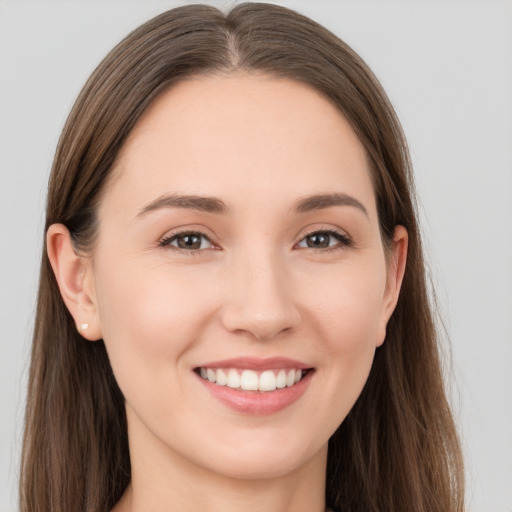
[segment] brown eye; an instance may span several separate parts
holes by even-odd
[[[331,235],[323,233],[315,233],[306,237],[306,243],[308,247],[317,248],[324,248],[329,247],[331,239]]]
[[[212,245],[209,239],[204,235],[198,232],[184,232],[182,233],[175,234],[163,240],[160,244],[162,246],[171,246],[179,249],[192,251],[210,248]]]
[[[333,248],[337,246],[342,247],[350,245],[350,241],[348,237],[337,232],[333,231],[320,231],[309,234],[299,242],[298,247],[305,248],[324,249]]]

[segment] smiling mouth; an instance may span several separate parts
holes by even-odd
[[[211,368],[201,367],[194,370],[203,379],[219,386],[223,386],[244,391],[248,391],[271,392],[280,389],[292,387],[301,381],[312,369],[287,368],[285,369],[272,369],[261,371],[256,371],[248,369],[226,368]]]

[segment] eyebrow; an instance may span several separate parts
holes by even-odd
[[[368,212],[362,203],[355,198],[349,195],[341,193],[332,193],[328,194],[320,194],[306,197],[301,199],[296,202],[295,207],[295,211],[302,213],[323,209],[335,206],[350,206],[358,209],[368,216]]]
[[[196,210],[209,213],[222,214],[226,213],[229,209],[228,205],[220,199],[215,197],[171,194],[161,196],[148,204],[137,214],[138,218],[152,211],[164,208],[179,208]],[[358,209],[368,216],[368,212],[361,202],[349,195],[341,193],[332,193],[328,194],[319,194],[305,197],[298,200],[295,204],[293,209],[299,213],[304,213],[316,210],[326,209],[335,206],[351,206]]]
[[[137,215],[138,218],[154,210],[165,208],[174,208],[191,209],[211,213],[221,214],[226,212],[228,209],[227,205],[220,199],[213,197],[206,197],[191,195],[184,195],[173,194],[161,196],[144,207]]]

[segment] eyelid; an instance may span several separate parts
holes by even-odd
[[[220,250],[219,246],[215,241],[214,237],[201,228],[192,226],[187,226],[185,227],[178,227],[166,232],[165,234],[158,239],[157,243],[158,247],[165,248],[188,254],[194,254],[209,250]],[[210,243],[212,247],[200,249],[185,249],[169,244],[173,239],[181,235],[185,235],[186,234],[195,234],[205,238]]]
[[[327,234],[332,236],[338,239],[339,243],[329,247],[325,248],[307,248],[313,250],[316,252],[327,252],[332,250],[341,249],[353,246],[353,241],[350,235],[349,235],[344,231],[334,227],[330,226],[316,226],[310,228],[303,234],[299,240],[295,245],[296,246],[304,240],[305,238],[314,234]],[[304,247],[305,250],[307,247]]]
[[[208,233],[203,228],[192,226],[184,226],[172,229],[159,238],[157,243],[158,247],[165,248],[169,248],[173,250],[189,254],[193,254],[211,250],[220,250],[219,244],[215,241],[215,237]],[[338,239],[339,243],[325,248],[308,248],[318,252],[326,252],[337,249],[342,249],[353,245],[353,240],[347,233],[340,229],[330,226],[314,226],[306,229],[294,246],[297,247],[305,238],[314,234],[325,234],[330,235]],[[173,239],[181,235],[195,234],[205,238],[210,243],[212,247],[196,249],[185,249],[169,244]]]
[[[349,236],[345,231],[333,226],[320,224],[320,225],[309,226],[305,228],[305,232],[302,234],[302,238],[309,235],[320,232],[324,232],[335,233],[345,237],[349,238]]]

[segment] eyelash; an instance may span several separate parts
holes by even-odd
[[[332,237],[336,239],[339,243],[329,247],[320,249],[310,248],[316,253],[329,253],[337,250],[341,250],[352,246],[353,243],[350,237],[338,231],[331,229],[315,229],[308,233],[301,239],[299,243],[306,239],[307,237],[311,237],[313,235],[327,235]]]
[[[214,245],[209,236],[201,231],[199,230],[185,230],[183,231],[179,231],[166,236],[159,241],[158,245],[163,248],[167,248],[167,247],[185,254],[191,255],[195,255],[206,249],[184,249],[170,244],[180,236],[193,235],[198,235],[203,238],[207,240],[210,244]]]
[[[326,248],[317,249],[310,247],[315,253],[328,253],[350,247],[353,245],[351,238],[342,233],[332,229],[317,229],[305,234],[303,238],[298,242],[300,243],[313,235],[327,235],[337,239],[339,243]],[[199,230],[184,230],[186,231],[176,232],[166,236],[159,241],[158,246],[164,248],[168,247],[174,250],[191,255],[195,255],[207,249],[184,249],[170,244],[180,236],[191,235],[198,235],[214,245],[209,236]]]

